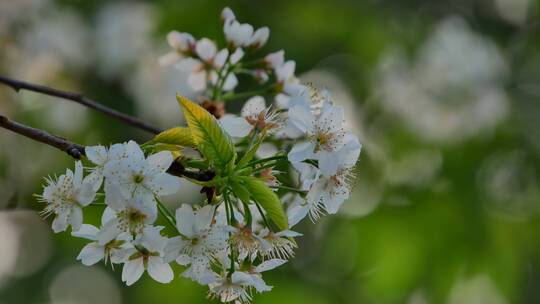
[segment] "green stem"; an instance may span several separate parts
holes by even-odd
[[[225,75],[229,74],[228,70],[231,68],[228,66],[231,53],[232,52],[228,52],[226,59],[223,66],[220,70],[218,74],[218,78],[216,84],[217,85],[213,88],[212,97],[213,100],[216,100],[219,95],[220,95],[222,90],[222,86],[223,86],[225,81],[222,80],[227,78],[223,74],[223,72],[226,71]]]
[[[287,155],[277,155],[275,156],[274,156],[257,160],[253,161],[252,161],[246,165],[252,167],[258,164],[264,163],[275,160],[282,160],[287,159]]]
[[[307,191],[302,190],[287,186],[270,186],[270,188],[278,189],[281,190],[285,190],[298,193],[301,194],[307,194]]]
[[[256,95],[260,95],[266,93],[271,90],[276,86],[274,84],[263,88],[259,90],[250,91],[234,94],[236,93],[231,92],[227,94],[222,96],[223,101],[224,100],[230,100],[239,99],[247,97],[251,97]]]
[[[160,213],[167,221],[171,226],[172,228],[176,229],[176,221],[174,217],[168,208],[156,197],[157,206],[158,210]]]
[[[273,232],[273,230],[265,216],[263,211],[258,203],[255,202],[255,204],[261,216],[262,217],[265,224],[267,226],[269,230]]]

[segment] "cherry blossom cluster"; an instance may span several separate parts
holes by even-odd
[[[239,115],[227,114],[218,115],[205,107],[179,96],[178,100],[187,122],[187,127],[177,127],[164,131],[142,145],[132,141],[105,146],[85,147],[85,160],[75,162],[75,169],[55,178],[48,178],[39,200],[45,203],[44,214],[54,216],[52,227],[54,232],[67,231],[70,226],[72,236],[90,240],[77,257],[87,267],[103,260],[106,264],[122,266],[122,281],[131,286],[146,273],[157,282],[168,283],[174,279],[173,262],[182,268],[181,276],[208,287],[208,296],[224,303],[250,303],[254,292],[264,292],[273,289],[263,279],[262,273],[277,268],[293,258],[297,247],[296,238],[302,236],[293,227],[308,216],[315,223],[323,214],[334,214],[349,196],[356,163],[361,150],[359,139],[344,128],[344,109],[333,103],[329,94],[302,84],[294,75],[295,62],[284,60],[283,51],[272,53],[252,63],[241,62],[245,54],[254,52],[264,46],[269,36],[269,29],[265,27],[255,30],[251,25],[238,22],[232,11],[226,7],[222,14],[227,47],[219,51],[215,43],[207,38],[197,40],[187,33],[171,32],[167,38],[173,50],[160,59],[161,64],[175,64],[187,60],[194,62],[188,81],[193,88],[199,90],[202,101],[212,103],[247,99]],[[179,202],[174,213],[162,203],[162,197],[176,194],[181,187],[181,178],[198,185],[207,196],[195,205]],[[251,74],[262,89],[254,93],[234,91],[238,83],[235,73]],[[83,210],[90,207],[103,209],[100,225],[91,225],[84,222]],[[160,217],[169,225],[168,229],[156,224]],[[273,97],[273,104],[266,106],[265,96]]]

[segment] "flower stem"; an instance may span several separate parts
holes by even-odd
[[[282,160],[287,159],[287,155],[277,155],[275,156],[274,156],[257,160],[251,162],[246,165],[249,166],[254,166],[258,164],[264,163],[275,160]]]
[[[264,214],[264,213],[259,204],[255,202],[255,204],[261,216],[262,217],[265,224],[267,226],[269,230],[273,232],[273,230],[271,226],[270,226],[268,221],[265,215]]]
[[[278,189],[281,190],[285,190],[298,193],[301,194],[307,194],[307,191],[302,190],[294,188],[295,187],[283,186],[270,186],[270,188]]]
[[[167,221],[171,226],[172,228],[176,229],[176,221],[174,217],[168,208],[156,197],[157,206],[158,210],[160,213]]]
[[[259,90],[250,91],[238,93],[236,94],[232,92],[231,92],[227,94],[223,95],[222,99],[225,100],[231,100],[238,99],[255,96],[256,95],[260,95],[266,93],[271,90],[276,86],[274,85],[270,85],[268,86],[263,88]]]

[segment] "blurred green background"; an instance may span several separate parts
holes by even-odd
[[[0,74],[73,91],[79,91],[112,107],[137,116],[165,128],[183,123],[173,96],[176,90],[190,96],[184,72],[159,66],[156,59],[167,51],[165,33],[174,29],[223,41],[219,15],[223,6],[231,6],[240,21],[271,28],[270,40],[261,54],[285,48],[287,58],[297,61],[297,73],[302,81],[329,88],[337,102],[347,109],[349,127],[359,136],[364,147],[357,170],[357,181],[351,197],[336,216],[326,217],[314,226],[308,220],[296,229],[303,233],[297,255],[289,264],[265,276],[268,283],[275,286],[272,292],[255,296],[254,303],[463,303],[467,304],[540,303],[540,51],[539,4],[538,0],[466,0],[444,1],[422,0],[400,1],[373,0],[253,1],[178,1],[0,0]],[[54,235],[50,229],[50,219],[41,220],[36,212],[42,208],[31,195],[41,191],[42,176],[60,174],[73,162],[65,154],[0,129],[0,303],[205,303],[205,288],[180,277],[165,286],[145,277],[129,289],[121,284],[119,268],[114,271],[104,266],[84,267],[74,260],[85,243],[64,233]],[[149,139],[149,135],[125,126],[102,115],[64,101],[28,92],[16,93],[0,85],[0,113],[24,123],[51,131],[85,145]],[[170,206],[199,200],[196,189],[186,185],[181,198],[169,198]],[[98,211],[89,209],[84,219],[97,221]]]

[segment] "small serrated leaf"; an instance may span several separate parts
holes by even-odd
[[[177,99],[183,110],[189,129],[191,132],[193,142],[195,146],[207,160],[215,165],[223,171],[229,163],[234,158],[235,154],[234,144],[229,136],[221,127],[215,118],[207,111],[202,107],[182,96],[177,95]]]
[[[278,229],[283,230],[288,229],[288,220],[278,196],[260,179],[250,176],[243,176],[238,178],[242,181],[244,187],[249,191],[250,197],[262,207],[266,212],[271,221],[276,225]]]

